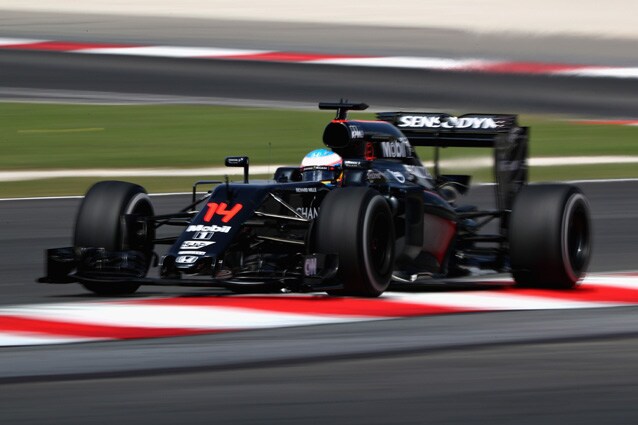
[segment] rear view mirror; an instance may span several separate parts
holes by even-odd
[[[226,157],[225,162],[225,166],[230,167],[243,167],[244,171],[244,183],[248,183],[249,158],[246,156],[236,156],[238,157],[232,156],[234,157]]]

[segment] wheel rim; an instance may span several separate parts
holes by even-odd
[[[387,274],[391,261],[391,250],[390,231],[387,218],[384,214],[377,213],[371,222],[370,231],[370,239],[368,242],[368,249],[370,264],[376,273],[381,276]]]
[[[126,229],[126,225],[121,227],[126,233],[127,244],[129,249],[143,252],[148,255],[152,252],[153,246],[154,230],[153,226],[148,228],[142,224],[140,224],[131,229]],[[148,195],[144,193],[140,193],[136,197],[132,199],[125,213],[142,217],[148,217],[153,215],[153,209]]]
[[[573,197],[567,208],[564,226],[563,254],[566,261],[567,271],[570,276],[576,281],[585,269],[588,263],[590,255],[590,231],[588,213],[586,201],[582,195],[578,194]]]

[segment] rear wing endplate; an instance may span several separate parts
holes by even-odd
[[[528,174],[527,164],[529,128],[518,126],[516,115],[498,114],[467,114],[459,116],[442,113],[400,112],[385,112],[377,114],[377,118],[391,123],[405,135],[412,146],[431,146],[436,148],[434,173],[438,177],[439,173],[438,156],[438,148],[451,147],[477,147],[494,149],[494,175],[496,186],[498,208],[502,210],[510,210],[515,196],[527,182]]]

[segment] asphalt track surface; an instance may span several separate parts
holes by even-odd
[[[377,322],[254,331],[207,336],[61,346],[4,348],[0,354],[0,417],[3,423],[111,423],[118,421],[141,423],[209,422],[228,423],[555,423],[634,423],[638,418],[635,352],[638,316],[634,307],[604,309],[484,313],[426,317]],[[5,259],[0,293],[2,305],[95,299],[76,285],[37,285],[32,280],[40,274],[43,248],[69,244],[78,199],[1,201],[0,218],[4,230],[0,245],[0,255]],[[638,261],[637,201],[629,193],[637,193],[638,182],[581,183],[592,205],[595,245],[592,272],[634,269]],[[139,296],[219,293],[208,289],[144,288]],[[185,202],[186,196],[154,197],[158,212],[169,212]],[[477,187],[466,201],[484,204],[491,197],[492,187]]]
[[[292,423],[422,423],[567,424],[634,423],[638,421],[636,343],[638,316],[634,307],[604,309],[484,313],[438,316],[365,323],[240,332],[232,334],[152,340],[80,344],[49,347],[13,347],[0,350],[0,423],[9,423]],[[44,90],[54,90],[57,97],[97,91],[86,98],[141,98],[154,95],[179,98],[184,101],[253,100],[310,104],[316,101],[347,97],[382,106],[422,107],[599,116],[634,117],[638,101],[636,81],[481,75],[376,69],[357,69],[281,64],[131,58],[79,57],[57,53],[0,52],[0,87],[14,89],[10,97],[41,98]],[[157,35],[159,21],[41,15],[12,15],[1,13],[0,35],[85,40],[138,42],[235,47],[325,51],[339,39],[340,53],[413,54],[449,53],[455,58],[473,53],[499,58],[550,60],[628,65],[636,44],[615,41],[568,39],[519,40],[510,44],[497,37],[478,39],[462,32],[369,30],[312,26],[305,31],[278,25],[163,21],[164,35]],[[41,274],[43,248],[68,245],[78,200],[0,201],[1,305],[94,299],[78,286],[42,286],[32,281]],[[581,184],[592,203],[595,245],[591,271],[636,270],[637,259],[638,182]],[[139,295],[199,293],[203,290],[144,288]],[[171,211],[183,201],[176,197],[157,198],[158,211]],[[479,188],[475,199],[484,200],[491,188]]]

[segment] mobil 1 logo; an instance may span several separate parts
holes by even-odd
[[[231,226],[220,226],[214,225],[210,226],[200,225],[189,225],[185,232],[195,232],[194,237],[193,235],[192,240],[211,240],[216,232],[227,233],[231,230]]]
[[[192,239],[195,240],[208,240],[212,239],[212,238],[215,233],[216,232],[208,231],[203,231],[201,232],[196,232],[193,237]]]

